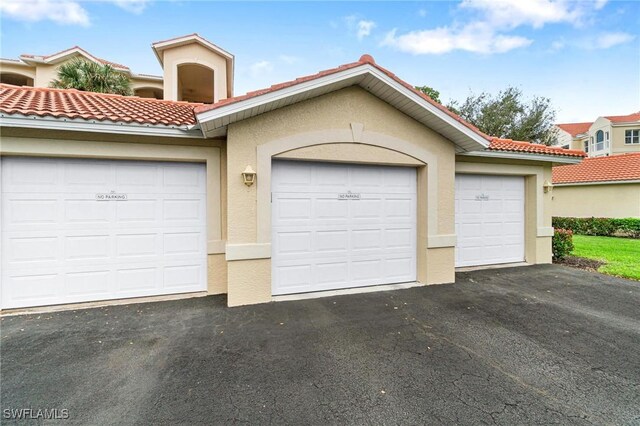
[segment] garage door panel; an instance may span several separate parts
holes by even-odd
[[[64,260],[108,259],[111,254],[111,244],[112,240],[108,234],[103,235],[95,235],[73,236],[69,236],[65,238],[64,256]]]
[[[335,262],[333,263],[321,263],[316,266],[316,272],[318,275],[317,284],[324,288],[331,287],[333,288],[347,286],[348,284],[348,262]]]
[[[62,184],[66,193],[87,192],[97,192],[103,190],[105,186],[109,186],[113,178],[113,166],[109,163],[88,162],[81,160],[76,161],[72,160],[68,160],[62,163],[63,171],[63,179]]]
[[[157,256],[162,247],[159,240],[159,235],[155,233],[139,233],[135,234],[116,234],[115,238],[116,252],[116,257],[129,258],[134,257],[138,259],[142,257]]]
[[[315,247],[316,252],[324,252],[343,253],[347,251],[349,246],[349,231],[345,229],[343,230],[330,230],[318,231],[316,232]]]
[[[416,219],[415,169],[357,166],[338,164],[274,162],[272,181],[272,269],[273,294],[281,294],[314,291],[397,282],[415,281]],[[301,210],[289,209],[291,199],[308,201]],[[360,199],[344,199],[339,196],[350,192],[359,195]]]
[[[190,265],[166,266],[163,271],[164,273],[164,278],[163,282],[165,290],[179,290],[192,288],[197,286],[202,280],[203,267],[202,264],[194,264]]]
[[[21,237],[7,238],[4,245],[6,252],[7,262],[12,263],[29,263],[56,260],[58,251],[58,240],[56,236],[44,236],[40,237]]]
[[[188,291],[206,290],[206,184],[204,164],[133,162],[98,160],[40,159],[25,162],[20,158],[3,158],[2,163],[2,242],[4,247],[2,259],[2,307],[7,308],[164,294]],[[26,173],[21,169],[26,162],[25,170],[36,168],[44,175],[57,177],[58,183],[47,192],[29,183],[21,184],[18,179]],[[96,201],[96,194],[112,192],[126,194],[126,201]],[[183,188],[189,188],[189,193],[179,193]]]
[[[79,272],[68,273],[64,276],[66,296],[82,296],[92,298],[98,295],[108,296],[112,290],[110,284],[112,280],[112,272],[108,270],[103,270],[99,271]]]
[[[105,206],[98,202],[93,198],[65,198],[63,202],[63,220],[67,223],[82,226],[88,224],[106,224],[113,220],[114,209],[110,206]]]
[[[35,300],[40,304],[55,303],[55,300],[60,299],[62,278],[61,274],[55,273],[42,273],[40,274],[32,272],[28,274],[3,277],[2,300],[11,300],[13,306],[18,307],[31,306]]]
[[[457,236],[456,253],[456,266],[467,266],[524,261],[524,178],[519,176],[469,175],[456,175],[456,232]]]
[[[22,158],[15,158],[12,163],[7,162],[3,163],[2,180],[3,194],[20,194],[45,191],[50,192],[54,192],[61,180],[60,173],[57,163],[49,160]],[[48,166],[43,167],[43,163],[48,163]]]
[[[27,229],[32,226],[42,224],[47,225],[58,222],[59,210],[59,201],[53,198],[43,199],[33,198],[32,194],[20,196],[15,194],[3,194],[2,207],[2,219],[3,223],[15,225],[23,225],[23,228]]]

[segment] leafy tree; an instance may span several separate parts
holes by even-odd
[[[431,98],[433,100],[439,103],[442,103],[440,99],[440,92],[431,87],[427,86],[415,86],[415,89],[420,91]]]
[[[455,112],[463,118],[477,127],[486,134],[502,138],[540,143],[547,145],[553,144],[557,138],[557,131],[554,126],[556,113],[551,104],[550,99],[537,96],[528,101],[524,97],[520,89],[513,87],[509,87],[495,95],[484,92],[477,95],[471,93],[461,104],[455,101],[449,104],[448,108]]]
[[[75,89],[83,91],[127,95],[132,95],[130,79],[124,74],[117,71],[108,64],[103,65],[82,59],[77,58],[60,66],[57,71],[57,79],[51,82],[51,87],[67,89]]]

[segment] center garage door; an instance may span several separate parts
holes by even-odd
[[[192,163],[169,163],[72,159],[6,158],[2,158],[2,215],[1,220],[2,242],[2,308],[11,308],[200,291],[206,290],[206,182],[204,165]]]
[[[416,281],[416,207],[416,172],[414,168],[283,161],[274,161],[272,172],[272,291],[276,295]]]
[[[456,263],[457,267],[520,262],[524,261],[524,177],[519,176],[472,175],[460,174],[456,176],[455,201],[455,225],[457,238],[456,253]]]

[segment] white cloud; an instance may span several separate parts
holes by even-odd
[[[457,50],[486,54],[501,53],[528,46],[534,41],[529,38],[511,33],[516,29],[525,25],[537,29],[549,24],[568,24],[578,27],[593,18],[595,11],[605,6],[607,0],[583,1],[559,0],[462,0],[458,7],[458,12],[471,12],[471,16],[465,13],[466,21],[454,21],[454,24],[434,28],[412,31],[399,35],[395,30],[388,33],[382,44],[413,54],[441,54]],[[613,45],[623,42],[614,37],[599,44],[606,45],[608,41]],[[553,43],[552,48],[557,50],[562,47],[557,43]]]
[[[129,12],[136,14],[141,14],[149,3],[149,0],[113,0],[113,3],[119,7]]]
[[[376,23],[374,21],[366,20],[360,20],[357,24],[357,38],[360,40],[370,35],[372,30],[376,27]]]
[[[356,35],[359,40],[361,40],[366,37],[370,35],[372,31],[377,25],[374,21],[370,20],[362,19],[357,15],[351,15],[343,18],[347,28]]]
[[[596,0],[594,5],[594,9],[597,10],[599,10],[603,8],[608,2],[608,0]]]
[[[518,36],[509,36],[495,33],[491,27],[480,21],[457,29],[446,27],[442,27],[429,30],[415,31],[400,35],[396,35],[396,30],[389,32],[383,41],[383,45],[391,46],[401,51],[416,55],[421,54],[442,54],[456,50],[485,54],[496,53],[503,53],[518,48],[530,45],[532,40]]]
[[[252,64],[249,69],[251,76],[255,78],[263,76],[264,74],[273,71],[273,65],[268,61],[264,60]]]
[[[592,48],[601,49],[607,49],[617,45],[623,44],[632,41],[635,37],[630,34],[622,32],[611,32],[609,33],[604,33],[596,37],[592,45]]]
[[[32,22],[36,22],[48,20],[61,24],[87,26],[91,25],[88,13],[78,2],[70,0],[2,0],[0,3],[0,11],[6,17],[21,21]]]
[[[589,8],[596,6],[596,3],[588,2],[571,2],[564,0],[463,0],[460,7],[464,9],[470,9],[478,11],[483,15],[485,20],[495,25],[505,28],[515,28],[522,25],[528,25],[534,28],[540,28],[546,24],[553,23],[570,23],[576,25],[580,24],[582,19]]]

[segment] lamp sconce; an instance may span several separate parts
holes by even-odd
[[[547,193],[551,191],[553,187],[552,183],[547,180],[546,180],[543,185],[544,194],[545,193]]]
[[[249,164],[245,169],[242,173],[243,180],[244,184],[248,186],[252,186],[255,182],[256,178],[256,173]]]

